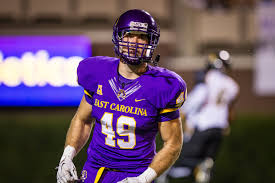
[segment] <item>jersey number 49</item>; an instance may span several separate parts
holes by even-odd
[[[114,140],[115,136],[115,132],[112,125],[113,121],[113,113],[111,113],[105,112],[101,119],[102,131],[102,133],[106,135],[105,142],[105,144],[109,146],[116,147],[116,142],[117,140],[117,145],[122,149],[132,149],[135,147],[136,143],[135,128],[136,130],[136,123],[135,118],[122,115],[117,119],[116,130],[117,134],[120,136],[126,136],[128,137],[128,141],[127,141],[123,139],[116,138],[118,139]]]

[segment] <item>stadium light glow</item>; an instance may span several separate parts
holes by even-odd
[[[230,56],[229,52],[225,50],[221,50],[219,53],[220,58],[224,60],[229,60]]]

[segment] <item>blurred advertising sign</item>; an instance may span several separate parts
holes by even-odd
[[[90,39],[84,36],[0,36],[0,106],[77,106],[79,103],[83,94],[83,90],[78,86],[77,81],[76,69],[80,61],[85,58],[91,56],[91,43]]]
[[[266,2],[260,2],[257,11],[257,19],[259,27],[258,41],[259,43],[255,56],[255,88],[258,95],[264,96],[271,95],[275,95],[275,81],[274,83],[275,73],[274,71],[275,67],[275,2],[268,1]]]

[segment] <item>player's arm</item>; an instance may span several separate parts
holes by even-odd
[[[77,111],[72,120],[68,131],[65,144],[65,148],[58,167],[57,178],[57,182],[60,183],[65,183],[76,180],[78,179],[76,169],[72,161],[75,155],[80,151],[87,141],[90,135],[92,124],[91,111],[92,113],[92,106],[86,101],[85,97],[83,97]]]
[[[227,88],[227,93],[228,91],[230,98],[229,96],[228,107],[228,115],[227,119],[229,124],[228,127],[223,130],[223,135],[230,135],[231,131],[231,127],[230,127],[232,123],[235,119],[235,105],[239,97],[239,92],[240,88],[238,84],[236,82],[232,82],[231,86]]]
[[[229,124],[233,123],[232,122],[235,118],[235,112],[234,107],[239,97],[239,89],[236,93],[236,95],[233,100],[229,103],[228,110],[228,115],[229,113],[228,118]]]
[[[150,167],[155,170],[158,176],[160,175],[172,165],[177,159],[181,151],[183,140],[183,135],[181,119],[177,118],[170,121],[164,122],[160,122],[159,125],[159,131],[162,139],[164,143],[163,148],[157,153],[149,167]]]
[[[178,158],[180,154],[183,142],[183,132],[182,123],[179,111],[179,109],[182,105],[186,99],[187,95],[186,85],[184,81],[182,80],[176,80],[181,82],[175,82],[174,87],[169,87],[169,90],[167,90],[168,98],[162,97],[167,102],[165,108],[160,111],[158,127],[159,127],[159,132],[164,143],[162,149],[156,154],[148,168],[154,170],[157,176],[161,175],[164,171],[168,169]]]
[[[86,143],[90,135],[92,124],[93,119],[91,118],[92,106],[86,100],[84,96],[83,97],[77,111],[71,121],[71,123],[67,133],[65,147],[69,145],[75,148],[77,154],[80,150],[81,150]]]
[[[185,105],[184,105],[178,110],[180,111],[180,115],[182,123],[184,135],[184,140],[189,139],[192,135],[194,131],[194,128],[192,124],[189,123],[191,122],[187,120],[187,114],[186,114],[184,109]]]

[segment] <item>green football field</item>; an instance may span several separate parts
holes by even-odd
[[[2,109],[0,113],[0,145],[1,149],[0,153],[1,161],[0,171],[1,177],[1,182],[18,183],[51,183],[56,182],[56,173],[55,169],[63,152],[63,148],[67,129],[71,119],[76,109],[72,108],[37,109],[20,108],[16,109]],[[225,137],[223,144],[216,163],[215,172],[214,183],[254,183],[275,182],[275,168],[274,164],[275,160],[274,146],[275,132],[275,115],[264,116],[262,115],[249,115],[239,114],[232,127],[230,136]],[[79,174],[85,161],[87,145],[75,159],[75,163]],[[158,140],[158,148],[162,142]]]

